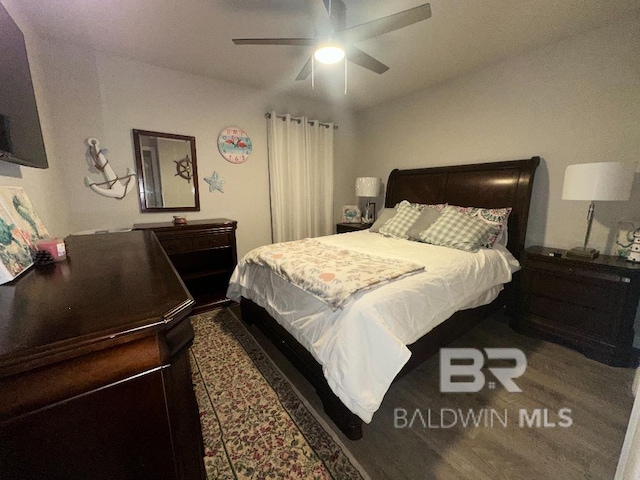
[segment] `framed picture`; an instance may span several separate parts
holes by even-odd
[[[13,225],[18,235],[22,237],[30,249],[34,254],[37,249],[37,241],[50,237],[49,232],[39,217],[32,204],[25,190],[20,187],[1,186],[0,189],[0,201],[4,206],[4,212],[3,216],[9,216],[4,220]]]
[[[0,285],[9,282],[28,269],[33,264],[32,255],[37,251],[37,242],[50,236],[48,231],[35,211],[25,191],[20,187],[13,187],[1,186],[0,191]]]
[[[346,205],[342,207],[342,223],[361,223],[361,212],[357,205]]]
[[[29,245],[20,231],[17,227],[14,218],[4,203],[0,200],[0,284],[7,283],[28,269],[33,263],[31,252]]]
[[[640,221],[624,221],[618,222],[618,230],[613,250],[613,254],[623,258],[627,258],[631,250],[632,245],[634,242],[634,234],[640,227]]]

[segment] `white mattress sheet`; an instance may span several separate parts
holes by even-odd
[[[388,238],[368,231],[350,233],[317,238],[319,241],[369,254],[401,259],[425,265],[425,271],[358,292],[341,309],[333,311],[322,301],[291,284],[268,269],[240,261],[231,278],[227,296],[238,302],[242,296],[261,306],[309,351],[323,367],[323,372],[332,390],[351,411],[368,423],[380,405],[393,380],[412,354],[406,346],[414,342],[461,309],[470,308],[491,302],[520,266],[516,259],[503,247],[499,245],[473,253],[411,241]]]

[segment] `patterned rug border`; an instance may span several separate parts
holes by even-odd
[[[350,478],[360,478],[370,480],[370,477],[345,444],[313,407],[296,388],[255,339],[242,320],[229,308],[206,312],[192,316],[192,325],[206,325],[207,321],[215,322],[227,331],[236,341],[240,349],[244,350],[247,360],[252,364],[271,390],[284,415],[288,417],[308,446],[326,470],[326,474],[335,480]],[[215,403],[209,403],[215,409]]]
[[[257,348],[270,367],[273,368],[286,383],[288,387],[322,428],[323,433],[329,436],[341,449],[343,453],[349,460],[353,466],[357,469],[364,480],[371,480],[371,478],[362,466],[350,451],[348,447],[334,431],[332,427],[326,421],[295,386],[285,373],[280,369],[248,330],[242,319],[237,316],[231,309],[225,308],[223,312],[233,317],[237,326],[241,328],[243,332],[243,336],[248,336],[253,345]],[[315,451],[315,447],[311,442],[306,433],[293,416],[291,417]],[[273,384],[253,358],[252,359],[254,364],[267,380],[274,390]],[[238,337],[233,329],[230,329],[236,337],[244,348],[245,346]],[[284,404],[283,406],[287,411],[291,416],[291,414]]]

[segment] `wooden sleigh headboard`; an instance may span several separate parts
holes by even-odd
[[[529,159],[475,164],[401,170],[395,169],[389,174],[384,207],[392,207],[402,200],[407,200],[413,203],[426,203],[430,204],[447,203],[454,205],[493,208],[511,207],[513,209],[509,218],[508,231],[508,248],[515,257],[520,259],[520,252],[524,249],[533,182],[535,171],[541,159],[536,156]]]

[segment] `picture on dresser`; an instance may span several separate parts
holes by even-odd
[[[49,232],[35,210],[25,190],[20,187],[10,187],[4,186],[0,188],[0,203],[4,204],[6,210],[12,218],[16,228],[31,250],[35,252],[38,241],[47,238],[51,238]]]
[[[7,205],[2,196],[0,196],[0,285],[9,282],[28,269],[33,263],[31,253],[30,242],[27,241],[28,235],[18,226],[16,217],[20,218],[15,207]],[[4,194],[5,192],[12,187],[0,187]]]

